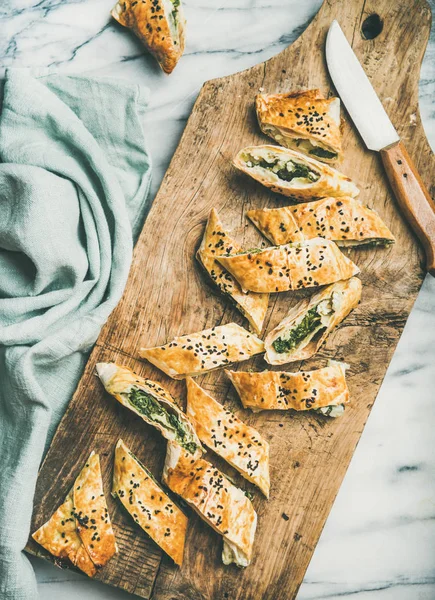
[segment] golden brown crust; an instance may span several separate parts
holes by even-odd
[[[247,213],[248,217],[262,233],[267,238],[274,244],[279,245],[307,240],[316,237],[320,237],[334,241],[339,245],[361,245],[374,241],[389,243],[395,242],[395,238],[376,212],[363,205],[356,199],[345,197],[339,198],[326,198],[316,201],[278,208],[252,210]]]
[[[265,359],[269,364],[276,365],[307,359],[313,356],[319,349],[330,333],[360,302],[362,285],[358,278],[353,277],[346,281],[340,281],[324,288],[317,294],[303,300],[291,309],[286,318],[281,321],[267,336],[265,340],[266,355]],[[318,305],[325,300],[330,300],[334,309],[330,316],[322,317],[322,329],[305,346],[301,345],[286,353],[276,353],[272,343],[287,332],[294,324],[299,322],[310,309]]]
[[[224,539],[235,546],[244,556],[248,565],[251,559],[257,516],[251,502],[240,489],[235,486],[217,469],[211,464],[202,458],[198,458],[193,463],[191,455],[184,451],[176,444],[169,442],[167,448],[167,452],[163,476],[163,482],[175,493],[179,495],[191,506],[196,510],[203,520],[224,537]]]
[[[296,92],[280,94],[259,94],[256,98],[256,109],[259,125],[263,132],[277,141],[280,145],[309,154],[318,147],[336,154],[336,156],[330,158],[311,155],[323,162],[334,162],[342,158],[342,152],[340,122],[340,99],[332,97],[325,100],[319,89]],[[308,140],[311,144],[311,148],[306,148],[302,140]]]
[[[173,71],[184,50],[184,32],[185,22],[181,2],[177,8],[176,24],[172,16],[172,6],[166,9],[164,0],[119,0],[111,11],[111,15],[122,25],[132,30],[145,46],[150,53],[157,59],[163,71],[169,74]]]
[[[175,338],[164,346],[146,349],[141,347],[139,354],[174,379],[181,379],[187,376],[195,376],[218,368],[224,365],[245,360],[256,354],[263,352],[263,342],[253,334],[233,322],[199,332]]]
[[[65,501],[56,511],[49,520],[40,527],[32,536],[35,541],[46,549],[52,555],[61,559],[68,559],[72,564],[80,569],[91,578],[96,574],[97,570],[85,548],[76,529],[76,524],[74,516],[72,493],[67,496]]]
[[[238,252],[243,248],[234,240],[229,235],[224,229],[218,215],[217,211],[213,208],[209,216],[201,245],[197,253],[197,258],[220,291],[232,299],[240,311],[247,319],[256,333],[260,334],[268,306],[269,294],[244,293],[237,282],[215,259],[215,255],[233,251]]]
[[[285,410],[292,409],[298,411],[312,410],[328,406],[336,406],[349,403],[349,393],[345,378],[345,365],[339,362],[331,361],[329,366],[317,370],[293,373],[274,371],[254,372],[226,371],[238,394],[244,407],[255,411],[266,410]]]
[[[108,393],[115,397],[118,402],[142,418],[145,422],[159,430],[163,437],[169,440],[175,439],[173,430],[168,430],[160,421],[152,420],[145,414],[137,409],[128,399],[128,395],[132,390],[137,389],[142,391],[151,396],[164,408],[170,413],[175,414],[178,419],[189,433],[191,438],[195,443],[197,447],[197,452],[202,453],[203,449],[200,442],[193,425],[183,411],[179,408],[174,399],[168,391],[155,381],[145,379],[135,373],[127,367],[118,365],[114,363],[98,363],[96,366],[97,373],[105,388]]]
[[[177,565],[182,565],[188,519],[175,503],[166,494],[126,446],[123,441],[119,440],[116,446],[115,453],[113,481],[113,493],[119,499],[138,525],[172,558]]]
[[[98,454],[92,453],[75,482],[73,490],[73,499],[75,511],[76,528],[86,550],[97,568],[103,567],[117,551],[115,538],[105,498]]]
[[[335,169],[312,158],[290,149],[269,145],[246,147],[239,152],[233,162],[234,166],[273,191],[288,197],[297,202],[313,200],[329,196],[338,197],[346,196],[353,197],[359,195],[359,190],[352,180]],[[288,181],[279,178],[277,174],[270,170],[254,164],[252,157],[256,160],[266,160],[270,165],[276,161],[293,162],[297,165],[301,165],[310,169],[317,179],[313,181],[298,178]]]
[[[99,460],[99,456],[93,452],[77,478],[71,491],[64,502],[53,515],[50,520],[38,529],[32,536],[36,541],[50,552],[54,556],[61,558],[67,558],[90,577],[94,576],[98,568],[103,567],[117,551],[116,541],[107,508],[102,482]]]
[[[187,390],[187,414],[195,424],[198,435],[202,442],[223,458],[249,481],[258,486],[267,497],[269,497],[270,480],[269,475],[269,443],[262,438],[258,431],[246,424],[216,401],[191,378],[186,378]]]
[[[279,292],[326,285],[340,280],[347,279],[358,273],[359,269],[352,261],[345,256],[333,242],[320,238],[315,238],[299,244],[278,246],[254,251],[243,254],[217,257],[218,261],[238,280],[243,290],[248,290],[258,292]]]
[[[300,232],[296,217],[293,214],[294,209],[300,206],[308,206],[316,202],[269,209],[254,209],[247,212],[247,216],[263,235],[276,246],[292,243],[300,242],[311,238],[305,236],[305,232]],[[310,237],[316,237],[316,235],[314,235]],[[319,238],[320,236],[317,232]]]

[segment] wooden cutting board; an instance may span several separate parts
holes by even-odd
[[[302,366],[308,368],[324,366],[328,358],[344,359],[351,365],[348,378],[353,402],[342,418],[335,420],[314,415],[267,412],[255,415],[242,409],[222,370],[200,377],[196,380],[269,440],[271,448],[271,497],[269,501],[213,455],[209,458],[242,486],[255,492],[254,505],[259,517],[253,564],[245,570],[221,565],[222,539],[191,512],[183,568],[176,568],[109,495],[114,445],[120,436],[160,480],[166,445],[162,437],[106,394],[93,372],[96,362],[114,360],[134,368],[140,374],[163,383],[184,404],[186,384],[172,380],[146,362],[138,361],[137,348],[162,344],[176,336],[233,321],[247,325],[238,312],[213,290],[194,259],[210,209],[216,206],[223,221],[246,248],[259,244],[262,238],[244,216],[249,209],[285,205],[285,201],[233,170],[231,159],[242,146],[269,142],[259,132],[253,108],[254,95],[260,90],[274,92],[319,87],[326,93],[332,92],[324,61],[324,40],[332,19],[338,19],[433,196],[435,161],[424,134],[418,110],[419,69],[430,32],[431,14],[424,0],[327,0],[301,38],[279,55],[242,73],[204,83],[181,141],[160,188],[137,245],[125,294],[101,333],[76,392],[59,427],[42,466],[37,484],[32,532],[48,519],[63,499],[92,449],[101,453],[105,487],[120,551],[96,578],[146,598],[158,600],[289,600],[295,597],[424,277],[421,249],[398,211],[377,156],[367,151],[347,118],[344,130],[345,157],[341,170],[355,179],[361,190],[360,199],[378,211],[395,235],[398,243],[387,249],[353,249],[348,255],[359,265],[364,286],[362,303],[329,338],[317,356]],[[296,300],[292,293],[272,295],[266,322],[267,332],[278,323]],[[361,26],[371,13],[377,13],[383,21],[383,31],[373,40],[362,39]],[[258,370],[267,368],[262,356],[241,365]],[[27,551],[54,560],[30,539]]]

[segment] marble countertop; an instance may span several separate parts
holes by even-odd
[[[435,366],[435,279],[428,276],[407,324],[383,385],[298,594],[298,600],[357,598],[361,600],[435,600],[435,401],[434,384]],[[114,0],[3,0],[0,4],[0,66],[53,67],[62,72],[89,72],[120,77],[147,85],[151,90],[151,103],[144,125],[154,165],[153,197],[179,140],[194,101],[204,80],[229,74],[260,62],[277,53],[296,39],[320,7],[320,0],[184,0],[188,22],[188,39],[185,55],[171,77],[164,76],[134,38],[107,17]],[[73,573],[62,571],[43,561],[31,559],[37,574],[41,600],[100,600],[125,600],[133,596]],[[428,139],[435,150],[435,34],[433,30],[421,73],[420,107]]]

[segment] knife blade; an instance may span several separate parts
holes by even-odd
[[[326,45],[326,58],[329,72],[340,97],[365,143],[369,149],[378,151],[387,146],[399,141],[399,137],[384,108],[357,58],[347,40],[338,22],[334,19],[327,34]]]
[[[325,53],[329,74],[340,97],[368,149],[380,152],[386,173],[402,211],[422,243],[426,253],[426,268],[435,277],[435,205],[405,147],[384,108],[358,59],[354,53],[338,22],[334,19],[327,34]]]

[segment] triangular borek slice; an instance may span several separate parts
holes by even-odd
[[[92,452],[88,460],[76,480],[72,489],[63,503],[48,521],[35,532],[32,537],[53,555],[59,558],[67,558],[90,577],[94,576],[98,568],[103,567],[117,551],[115,538],[110,519],[104,494],[99,460],[99,456]]]
[[[173,71],[184,50],[185,38],[185,20],[180,0],[147,0],[119,0],[111,11],[112,16],[122,25],[132,30],[148,50],[157,60],[163,71],[169,74]]]
[[[59,507],[48,521],[41,526],[32,536],[34,540],[54,556],[61,559],[68,559],[72,564],[80,569],[90,577],[94,576],[97,570],[85,548],[76,529],[76,523],[73,513],[72,491],[67,497],[64,503]]]

